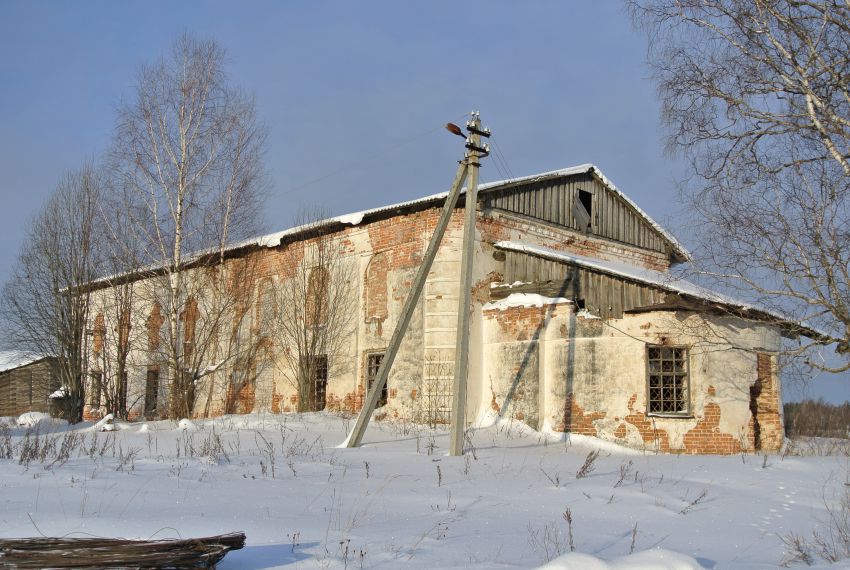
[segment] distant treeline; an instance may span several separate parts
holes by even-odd
[[[850,401],[840,405],[830,404],[819,398],[819,400],[805,400],[801,402],[790,402],[784,404],[785,431],[788,437],[803,436],[809,436],[847,438],[850,430]]]

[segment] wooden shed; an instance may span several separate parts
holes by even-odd
[[[49,396],[59,388],[59,381],[55,369],[55,358],[19,351],[0,351],[0,416],[17,416],[30,411],[49,413],[50,409],[50,400]]]

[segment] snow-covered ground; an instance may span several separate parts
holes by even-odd
[[[372,422],[360,449],[338,449],[354,420],[320,414],[230,416],[207,421],[116,424],[114,431],[99,431],[92,423],[72,427],[43,419],[36,428],[0,427],[0,536],[100,536],[142,538],[193,537],[241,530],[247,533],[247,548],[229,553],[219,567],[234,569],[289,568],[533,568],[551,561],[549,568],[615,569],[776,568],[786,550],[780,536],[792,532],[806,536],[828,516],[823,501],[844,492],[847,457],[675,456],[630,451],[576,435],[569,440],[533,431],[522,424],[505,422],[472,431],[465,457],[448,457],[448,432],[407,424]],[[601,452],[586,477],[575,478],[590,452]],[[568,508],[575,552],[570,555]]]

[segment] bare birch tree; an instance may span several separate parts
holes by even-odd
[[[89,348],[92,387],[90,401],[92,406],[101,406],[118,418],[126,419],[134,402],[129,401],[130,353],[133,348],[141,348],[144,331],[133,325],[137,286],[136,281],[127,277],[139,272],[142,264],[139,248],[131,232],[126,231],[132,222],[120,199],[116,199],[108,179],[104,181],[107,189],[99,204],[99,214],[96,221],[98,228],[98,246],[101,275],[91,295],[90,324],[93,340]]]
[[[813,341],[815,345],[832,345],[844,359],[837,365],[810,357],[807,362],[816,369],[836,372],[850,369],[850,218],[850,4],[834,0],[636,0],[628,2],[634,21],[650,37],[649,57],[661,98],[663,121],[668,130],[667,150],[686,158],[690,168],[685,194],[697,215],[691,227],[698,227],[697,269],[727,287],[755,293],[753,300],[788,313],[826,333]],[[802,353],[813,347],[804,345],[793,352]]]
[[[228,244],[258,232],[260,196],[265,185],[261,159],[265,133],[256,120],[253,101],[229,84],[224,68],[225,52],[214,42],[183,36],[175,43],[169,56],[157,63],[140,69],[133,99],[120,110],[111,164],[119,175],[136,239],[144,246],[145,263],[157,268],[163,279],[156,298],[165,313],[164,348],[170,386],[170,416],[183,418],[193,413],[198,378],[215,369],[228,354],[216,354],[218,316],[227,312],[219,303],[231,304],[225,272],[225,249]]]
[[[302,213],[296,220],[296,226],[304,229],[298,240],[288,244],[284,266],[287,270],[276,290],[277,325],[273,330],[279,345],[278,349],[286,378],[296,390],[298,398],[297,411],[312,411],[324,409],[326,381],[331,370],[343,367],[342,357],[350,340],[357,313],[355,266],[344,255],[345,246],[339,233],[333,233],[328,226],[319,222],[326,217],[319,211]]]
[[[101,193],[101,181],[92,167],[85,167],[78,171],[68,173],[60,182],[54,194],[33,221],[13,272],[3,291],[2,313],[6,326],[6,343],[37,354],[57,357],[57,374],[67,396],[61,400],[65,417],[72,422],[81,421],[85,399],[87,327],[90,304],[90,294],[85,287],[97,274],[100,264],[96,241],[96,224]]]

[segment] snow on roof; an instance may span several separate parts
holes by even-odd
[[[667,290],[697,297],[711,301],[726,303],[748,308],[754,308],[741,301],[720,294],[685,280],[677,278],[669,273],[620,262],[597,259],[526,243],[510,241],[501,241],[494,244],[496,248],[527,253],[554,260],[578,265],[606,273],[651,285],[655,285]]]
[[[0,351],[0,372],[3,372],[24,366],[45,358],[43,355],[24,351],[14,350],[9,350],[7,351]]]
[[[297,235],[309,229],[320,228],[337,223],[353,226],[359,225],[366,216],[392,211],[432,202],[438,202],[448,197],[447,191],[406,201],[333,217],[240,241],[227,246],[224,251],[232,251],[247,247],[256,246],[270,248],[278,247],[284,238]],[[664,237],[685,260],[691,260],[691,255],[675,237],[654,220],[621,191],[593,164],[587,163],[581,165],[514,178],[480,184],[478,188],[479,192],[485,192],[511,185],[533,182],[565,176],[590,173],[596,176],[605,187],[619,196],[626,202],[655,229]],[[201,257],[220,251],[216,246],[185,255],[184,261],[188,263]],[[103,284],[124,274],[118,274],[94,280],[91,285]],[[141,272],[156,271],[161,267],[157,264],[152,264],[141,269]],[[465,193],[467,187],[462,187],[461,194]]]
[[[744,310],[758,311],[784,322],[798,325],[812,334],[825,336],[829,335],[779,312],[719,293],[691,282],[674,276],[669,273],[632,265],[621,262],[597,259],[526,243],[510,241],[501,241],[494,244],[499,249],[521,252],[553,260],[577,265],[603,273],[658,287],[664,290],[689,296],[708,301],[722,304]]]
[[[561,297],[547,297],[539,294],[527,293],[513,293],[504,298],[489,302],[483,306],[483,310],[505,310],[509,308],[520,307],[542,307],[548,305],[553,305],[573,302],[571,300]]]
[[[478,187],[479,192],[485,192],[510,185],[532,182],[565,176],[590,173],[596,176],[604,186],[621,198],[641,216],[673,246],[675,250],[687,260],[691,258],[690,254],[674,236],[654,220],[632,200],[615,186],[595,165],[587,163],[581,165],[515,178],[495,181],[482,184]],[[407,201],[393,204],[331,218],[269,234],[241,242],[228,249],[234,249],[250,245],[258,245],[262,247],[277,247],[283,237],[297,234],[312,226],[320,227],[334,223],[341,223],[355,226],[361,223],[365,216],[413,206],[424,203],[443,200],[448,196],[449,192],[443,192]],[[467,187],[463,187],[460,193],[465,193]]]

